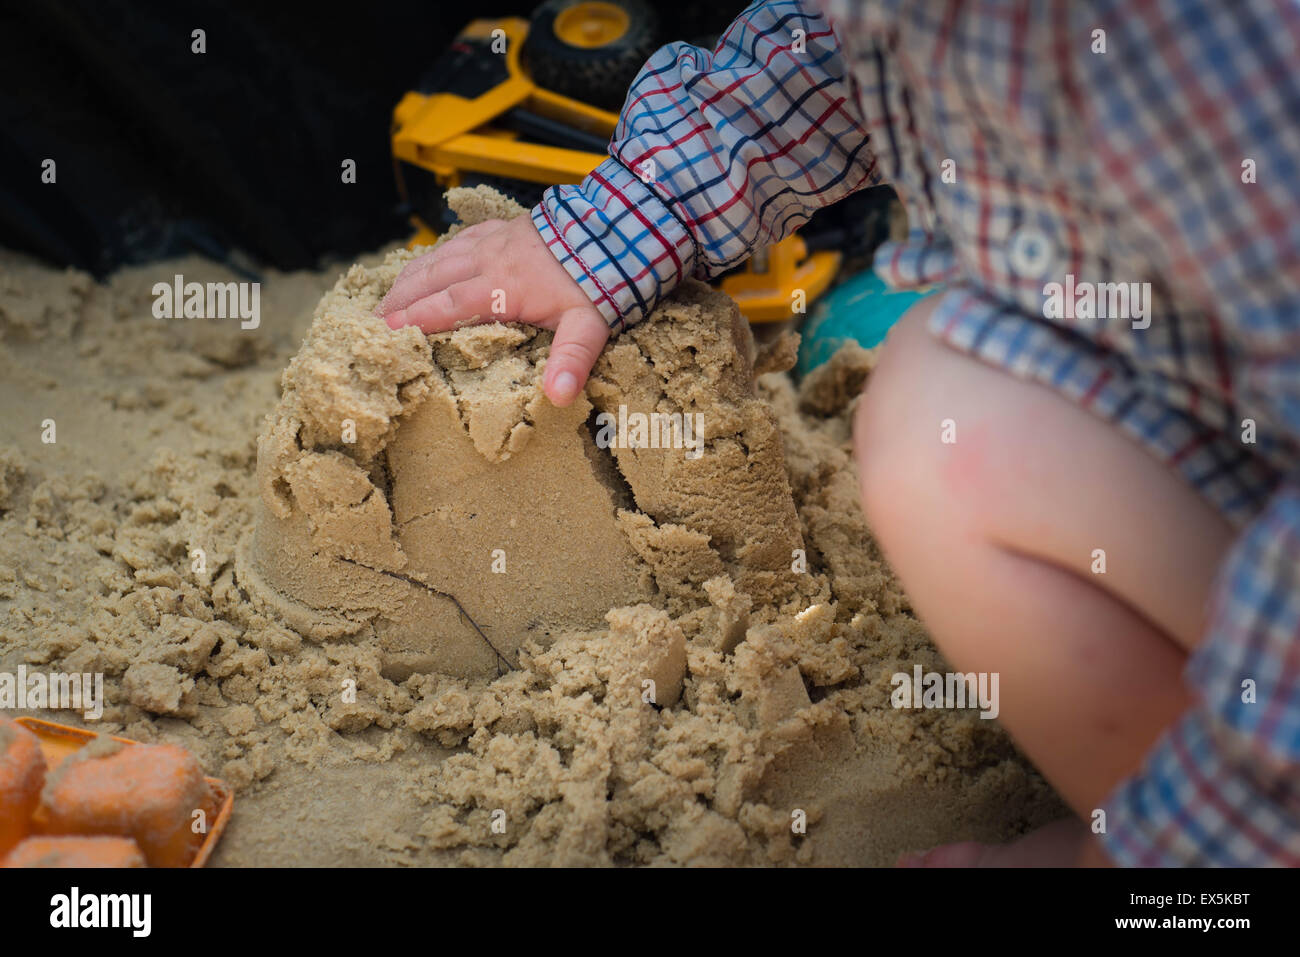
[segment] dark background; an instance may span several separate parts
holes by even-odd
[[[197,250],[220,260],[239,249],[239,259],[284,269],[314,267],[325,258],[349,257],[408,234],[398,203],[388,142],[391,109],[464,25],[475,17],[529,14],[532,0],[493,0],[471,4],[383,0],[317,5],[243,2],[157,2],[34,0],[15,3],[0,3],[0,244],[102,276],[116,266]],[[668,3],[659,4],[667,40],[696,31]],[[357,161],[357,183],[345,186],[339,177],[345,157]],[[41,184],[41,162],[48,157],[57,162],[57,184]],[[191,30],[206,30],[207,53],[191,54]],[[744,7],[744,0],[720,3],[723,24]]]

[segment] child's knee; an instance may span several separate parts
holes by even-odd
[[[924,326],[928,309],[913,308],[893,329],[856,410],[854,425],[854,449],[859,478],[861,503],[874,533],[887,547],[890,537],[919,513],[928,510],[934,490],[931,486],[937,465],[939,428],[927,439],[918,433],[917,406],[922,392],[917,385],[927,380],[932,350],[942,349]]]

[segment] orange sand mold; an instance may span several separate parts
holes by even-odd
[[[135,838],[151,867],[180,867],[187,866],[204,840],[190,828],[196,811],[211,818],[214,798],[196,758],[182,748],[169,744],[122,746],[101,737],[64,761],[50,776],[42,794],[42,806],[50,832],[73,835],[117,835]]]
[[[9,725],[36,744],[41,760],[43,787],[36,788],[34,811],[23,820],[23,832],[46,837],[116,837],[128,839],[145,860],[144,867],[202,867],[207,862],[232,813],[233,797],[227,783],[215,778],[205,778],[195,756],[177,745],[148,745],[25,716]],[[88,854],[87,859],[109,859],[105,846],[56,845],[50,852],[68,850],[69,855]],[[126,864],[67,864],[48,866],[135,866]],[[4,737],[5,726],[0,725],[0,740]]]
[[[39,803],[46,776],[46,765],[37,737],[21,725],[0,716],[0,860],[29,833],[31,818]]]
[[[34,836],[23,840],[3,861],[3,866],[10,868],[141,868],[146,866],[145,859],[134,839],[112,836]]]

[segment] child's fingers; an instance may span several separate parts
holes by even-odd
[[[437,248],[424,252],[404,265],[394,282],[380,302],[375,311],[376,315],[382,315],[394,308],[393,304],[401,294],[402,290],[412,285],[412,278],[421,275],[428,264],[435,261],[445,255],[448,244],[444,244]]]
[[[412,303],[409,307],[396,310],[386,317],[387,324],[394,329],[413,324],[427,333],[444,331],[477,317],[485,319],[509,319],[506,315],[493,315],[494,300],[504,299],[485,276],[479,275],[464,281],[454,283]]]
[[[407,263],[376,309],[375,314],[383,317],[396,310],[405,308],[413,302],[454,282],[462,281],[471,274],[462,270],[449,274],[440,281],[430,274],[436,265],[446,261],[465,260],[480,240],[498,230],[506,224],[501,220],[490,220],[464,228],[437,247],[421,254]]]
[[[375,311],[377,315],[384,316],[397,309],[408,307],[415,300],[438,290],[427,285],[429,272],[435,265],[445,260],[472,258],[478,240],[471,237],[459,242],[459,236],[417,257],[405,265]]]
[[[381,302],[378,311],[379,315],[386,316],[409,307],[417,301],[455,284],[469,279],[481,271],[478,260],[473,256],[464,253],[449,252],[440,256],[430,258],[417,266],[417,261],[412,261]]]
[[[556,406],[566,406],[572,402],[585,383],[595,362],[609,337],[610,329],[602,316],[589,304],[569,309],[560,317],[545,369],[544,391]]]

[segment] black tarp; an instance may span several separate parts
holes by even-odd
[[[389,127],[392,108],[465,24],[474,17],[529,15],[535,0],[491,0],[485,4],[376,0],[317,4],[200,0],[81,0],[0,0],[0,244],[103,275],[117,265],[197,250],[219,259],[237,249],[253,261],[288,269],[314,266],[325,257],[350,257],[408,233],[397,197],[390,158]],[[695,38],[721,28],[745,3],[657,3],[664,38]],[[41,184],[41,162],[50,157],[57,163],[55,185]],[[341,162],[350,158],[357,162],[356,185],[341,183]],[[193,29],[206,32],[206,54],[191,52]]]
[[[391,2],[296,4],[233,2],[132,3],[121,0],[4,2],[0,23],[0,244],[102,274],[117,265],[197,249],[220,258],[236,247],[254,260],[284,268],[312,267],[325,256],[350,256],[404,234],[407,226],[397,207],[388,138],[392,107],[466,21],[485,12],[464,4]],[[493,1],[491,15],[526,13],[532,4]],[[341,164],[346,157],[357,162],[356,185],[341,183]],[[57,183],[39,182],[44,158],[56,160]],[[207,53],[191,53],[191,31],[205,29]]]

